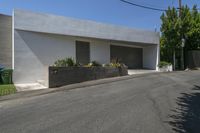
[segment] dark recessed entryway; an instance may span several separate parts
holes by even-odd
[[[143,68],[143,49],[141,48],[137,48],[129,47],[119,46],[111,45],[110,48],[111,60],[117,58],[126,65],[127,65],[129,69],[139,69]]]
[[[89,42],[77,41],[76,42],[76,61],[82,64],[88,64],[90,61],[90,43]]]

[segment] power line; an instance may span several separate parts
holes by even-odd
[[[121,1],[128,4],[142,8],[149,9],[150,10],[159,11],[164,12],[162,11],[167,11],[167,9],[164,9],[152,7],[139,4],[134,3],[126,0],[119,0]],[[180,10],[180,8],[175,8],[178,10]],[[197,10],[200,10],[198,7]]]
[[[119,0],[125,3],[139,7],[152,10],[159,11],[163,11],[161,12],[166,11],[168,10],[164,9],[156,8],[153,7],[142,5],[131,2],[124,0]]]

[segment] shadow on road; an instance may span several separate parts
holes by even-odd
[[[169,124],[172,126],[173,130],[174,131],[178,133],[200,133],[200,87],[198,86],[194,86],[194,87],[192,90],[193,92],[189,94],[185,93],[182,93],[182,96],[177,98],[177,103],[179,107],[178,109],[172,110],[173,113],[174,114],[169,116],[171,120],[170,122],[169,120]]]

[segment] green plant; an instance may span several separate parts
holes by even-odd
[[[164,60],[170,62],[175,62],[175,58],[173,57],[179,58],[181,57],[179,52],[181,49],[182,42],[182,38],[186,39],[185,40],[185,44],[184,51],[187,53],[188,50],[196,50],[200,49],[200,12],[198,12],[197,4],[196,6],[195,4],[191,10],[186,4],[186,6],[182,6],[181,11],[181,15],[179,18],[179,11],[175,8],[177,7],[170,7],[164,12],[163,13],[161,17],[161,27],[160,29],[161,33],[160,42],[160,52],[161,60]],[[181,65],[177,61],[178,66]]]
[[[14,85],[12,84],[8,84],[6,85],[0,85],[0,96],[11,94],[15,93],[16,91],[16,89]]]
[[[66,62],[68,65],[69,66],[75,66],[76,63],[75,62],[72,58],[66,58]]]
[[[102,67],[110,67],[110,64],[102,64]]]
[[[121,67],[121,64],[119,63],[110,63],[110,66],[113,67]]]
[[[73,65],[77,67],[79,66],[83,66],[78,62],[77,62]]]
[[[74,58],[64,58],[66,59],[61,59],[54,62],[54,66],[58,67],[62,67],[75,66],[77,65],[73,59]]]
[[[116,63],[114,64],[119,63],[122,61],[118,58],[113,58],[112,60],[111,58],[111,63]]]
[[[160,61],[160,63],[158,65],[159,69],[160,68],[167,66],[172,65],[171,63],[164,61]]]
[[[92,66],[102,66],[99,62],[95,61],[90,62],[92,63]]]
[[[84,66],[87,67],[94,67],[103,66],[101,64],[96,61],[93,61]]]
[[[119,59],[117,58],[113,59],[112,58],[110,65],[112,67],[121,67],[121,64]]]
[[[60,60],[55,61],[53,66],[60,67],[66,67],[67,65],[65,61],[65,60],[62,59]]]

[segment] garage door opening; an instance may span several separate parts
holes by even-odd
[[[111,53],[110,58],[112,59],[110,60],[118,58],[116,59],[118,59],[127,66],[128,66],[129,69],[142,69],[143,67],[143,49],[141,48],[126,47],[122,46],[111,45],[110,48],[110,55]]]

